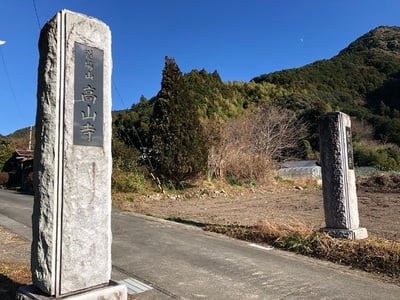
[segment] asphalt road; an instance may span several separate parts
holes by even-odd
[[[119,280],[129,277],[140,281],[154,288],[153,290],[144,294],[143,299],[400,299],[400,287],[383,281],[376,277],[364,272],[351,270],[349,268],[269,248],[265,245],[256,245],[205,232],[198,228],[130,213],[114,211],[112,216],[113,242],[112,252],[113,262],[113,279]],[[30,222],[33,197],[0,190],[0,224],[23,236],[30,234]]]

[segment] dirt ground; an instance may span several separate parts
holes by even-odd
[[[281,224],[302,223],[315,229],[322,228],[325,224],[324,217],[322,187],[315,185],[296,183],[276,183],[267,187],[250,188],[225,186],[223,188],[210,185],[193,191],[180,194],[154,194],[149,196],[127,195],[122,196],[129,201],[119,201],[122,195],[114,195],[115,204],[122,209],[144,214],[165,218],[179,218],[201,223],[226,224],[254,225],[265,220],[269,222]],[[370,183],[371,179],[365,180],[359,180],[357,191],[360,220],[360,227],[366,227],[370,236],[396,240],[400,240],[400,186],[397,181],[391,180],[389,184],[386,178],[381,178]]]

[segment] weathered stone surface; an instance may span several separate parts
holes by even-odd
[[[127,288],[125,285],[112,282],[107,286],[102,287],[92,290],[84,292],[74,295],[68,296],[67,300],[127,300]],[[59,299],[52,296],[43,295],[35,286],[31,285],[29,286],[22,286],[18,291],[16,299],[19,300],[52,300]]]
[[[59,130],[58,119],[52,116],[58,116],[58,103],[60,100],[59,91],[55,88],[58,84],[57,47],[57,24],[56,20],[51,20],[42,30],[39,42],[40,56],[38,78],[38,102],[36,120],[36,138],[34,168],[34,178],[35,196],[32,219],[32,225],[33,239],[31,253],[31,259],[32,279],[39,288],[48,293],[54,293],[56,254],[56,240],[52,238],[56,236],[57,203],[55,200],[58,194],[56,181],[57,175],[57,166],[54,161],[58,158],[58,145],[57,138]]]
[[[333,112],[325,115],[321,118],[320,125],[320,149],[323,185],[323,192],[326,229],[335,229],[338,233],[337,229],[354,230],[359,228],[359,219],[354,166],[353,159],[353,152],[351,140],[351,123],[349,115],[339,112]]]
[[[368,237],[367,229],[363,228],[351,229],[340,229],[326,228],[322,228],[322,231],[327,233],[332,236],[337,238],[352,239],[363,239]]]
[[[58,296],[104,284],[109,282],[111,273],[111,130],[111,35],[108,26],[98,20],[79,14],[63,10],[44,26],[39,42],[40,56],[38,79],[38,103],[36,125],[36,142],[34,172],[34,178],[36,187],[32,223],[33,236],[31,265],[33,284],[46,293]],[[75,43],[102,50],[103,55],[102,96],[96,100],[102,102],[102,146],[75,145],[73,137],[74,123],[74,103],[83,97],[75,92]]]

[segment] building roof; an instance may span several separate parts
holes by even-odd
[[[17,159],[33,159],[34,150],[24,150],[16,149],[14,154],[13,156]]]
[[[304,161],[288,161],[284,163],[281,164],[281,168],[297,168],[312,167],[319,166],[319,165],[318,161],[314,160],[306,160]]]

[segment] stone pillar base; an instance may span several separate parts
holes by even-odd
[[[368,237],[368,234],[366,228],[349,229],[345,229],[325,228],[321,228],[321,231],[328,233],[331,236],[335,238],[353,239],[364,239]]]
[[[57,297],[46,295],[34,286],[32,285],[24,286],[20,287],[17,293],[16,298],[18,300],[51,300],[55,299],[76,300],[98,300],[102,299],[113,300],[127,300],[127,286],[111,281],[108,286],[102,287],[72,295],[64,296],[56,298]]]

